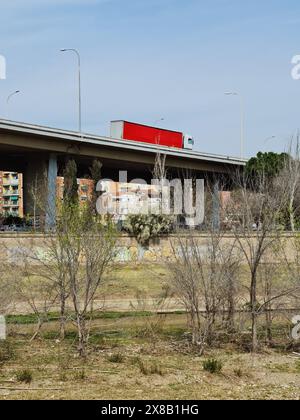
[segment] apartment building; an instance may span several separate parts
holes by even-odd
[[[24,217],[23,206],[23,178],[22,174],[16,172],[0,171],[0,215],[5,216],[9,216]]]
[[[93,192],[94,184],[92,180],[86,179],[79,179],[77,180],[78,186],[78,191],[79,201],[82,205],[83,204],[88,201],[91,197]],[[58,198],[63,199],[64,193],[64,177],[57,177],[57,185],[56,183],[57,196]]]
[[[116,222],[124,220],[131,214],[146,214],[150,212],[156,213],[160,210],[161,200],[158,186],[153,185],[130,183],[123,183],[108,181],[101,181],[101,187],[102,193],[99,205],[104,212],[108,212],[113,215]]]

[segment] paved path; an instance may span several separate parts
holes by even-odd
[[[108,312],[133,312],[140,311],[159,312],[170,313],[178,311],[184,311],[185,309],[183,305],[176,299],[168,299],[164,304],[160,304],[157,299],[147,299],[139,301],[135,298],[125,298],[121,299],[117,299],[95,300],[93,306],[93,310],[102,310]],[[31,308],[27,304],[23,302],[19,302],[8,313],[17,315],[24,314],[28,314],[33,312]],[[55,305],[51,308],[50,312],[59,312],[59,305]],[[42,309],[44,303],[42,302],[36,304],[36,306]]]

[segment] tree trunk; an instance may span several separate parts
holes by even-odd
[[[267,307],[266,310],[266,327],[267,343],[270,348],[273,344],[272,325],[272,315],[271,308]]]
[[[85,317],[79,314],[77,316],[78,340],[78,350],[80,357],[86,357],[86,349],[87,339],[86,322]]]
[[[267,272],[265,292],[267,302],[270,302],[266,305],[265,309],[266,313],[266,335],[268,347],[273,345],[272,326],[272,305],[271,301],[272,295],[272,281],[270,280],[272,273]]]
[[[235,311],[235,306],[234,291],[234,287],[232,278],[230,278],[229,281],[228,300],[228,308],[227,327],[229,332],[233,332],[235,329],[234,319]]]
[[[40,333],[43,323],[43,320],[39,317],[38,316],[38,321],[37,325],[36,330],[33,336],[31,337],[30,342],[32,342],[37,338]]]
[[[258,342],[257,321],[257,303],[256,286],[257,282],[256,281],[256,273],[252,273],[251,280],[251,290],[250,303],[251,311],[252,331],[252,352],[255,353],[258,351]]]
[[[60,316],[60,336],[61,340],[64,340],[65,338],[66,330],[65,326],[66,322],[65,309],[66,304],[65,299],[64,297],[61,297],[61,301]]]
[[[290,223],[291,231],[294,233],[296,229],[295,226],[295,220],[293,204],[293,200],[291,200],[289,210],[290,219]]]
[[[255,353],[258,351],[258,344],[257,327],[257,316],[255,312],[253,313],[252,314],[252,352]]]

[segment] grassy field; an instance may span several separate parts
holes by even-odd
[[[163,286],[167,284],[169,274],[166,268],[159,265],[144,264],[142,265],[132,265],[120,266],[112,273],[107,275],[104,287],[102,290],[103,294],[108,297],[119,298],[133,297],[136,296],[137,291],[142,291],[150,297],[156,297],[162,292]]]
[[[286,345],[290,333],[287,318],[274,322],[274,337],[277,344],[273,350],[265,348],[257,356],[246,352],[250,341],[249,324],[242,314],[237,321],[243,331],[243,336],[231,337],[230,342],[223,337],[201,358],[190,345],[187,333],[186,314],[181,312],[165,315],[155,315],[142,309],[134,311],[112,311],[105,309],[94,313],[91,322],[90,346],[87,359],[83,360],[78,357],[76,348],[77,340],[75,327],[70,320],[67,326],[67,339],[61,343],[58,333],[58,313],[52,312],[39,337],[35,341],[29,342],[35,330],[36,317],[28,312],[7,316],[9,339],[5,342],[0,342],[0,399],[186,399],[300,399],[300,361]],[[156,298],[162,293],[168,282],[168,274],[162,266],[143,266],[119,267],[117,271],[107,277],[102,297],[113,299],[133,299],[139,294],[146,298]],[[214,359],[221,363],[222,369],[216,373],[205,371],[203,363],[209,359]],[[263,344],[265,332],[261,330],[261,340]]]
[[[84,360],[78,358],[76,350],[76,334],[70,323],[68,337],[63,343],[57,339],[57,325],[55,321],[46,325],[40,338],[31,343],[29,339],[34,330],[34,324],[9,324],[9,339],[6,344],[2,342],[0,346],[0,399],[300,399],[300,359],[292,358],[292,352],[280,351],[266,351],[254,356],[239,349],[235,344],[231,343],[207,352],[204,357],[199,357],[189,346],[185,336],[185,316],[180,314],[168,316],[160,319],[139,314],[130,317],[119,316],[97,319],[93,321],[88,359]],[[213,374],[204,370],[203,361],[213,358],[223,363],[221,372]]]

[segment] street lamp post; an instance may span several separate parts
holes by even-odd
[[[264,141],[265,150],[266,152],[266,145],[272,140],[276,139],[276,136],[274,135],[272,136],[267,137]]]
[[[20,90],[17,90],[13,92],[9,95],[8,96],[6,100],[7,108],[7,119],[9,119],[9,114],[8,109],[9,103],[12,97],[22,92],[18,91]]]
[[[244,104],[244,100],[242,96],[239,93],[235,92],[226,92],[225,95],[230,96],[239,96],[240,98],[240,155],[243,160],[244,156],[244,145],[245,141],[244,128],[245,117]]]
[[[163,117],[159,119],[154,121],[154,127],[157,127],[158,123],[160,123],[164,121],[165,120]],[[158,137],[156,141],[157,141],[157,145],[160,146],[160,140],[161,134],[159,133],[161,133],[159,129],[159,132]]]
[[[154,121],[154,126],[156,127],[158,123],[160,123],[164,121],[165,119],[164,118],[160,118],[160,119]]]
[[[274,135],[272,136],[270,136],[266,138],[264,142],[265,144],[269,142],[269,141],[274,139],[277,137]]]
[[[79,53],[78,50],[74,49],[62,49],[59,51],[64,52],[72,52],[76,54],[78,61],[78,109],[79,119],[78,126],[79,124],[78,130],[79,128],[79,133],[82,133],[82,113],[81,94],[81,58]]]
[[[6,102],[8,106],[9,103],[11,98],[16,95],[20,93],[22,93],[18,90],[17,90],[13,92],[8,96]]]

